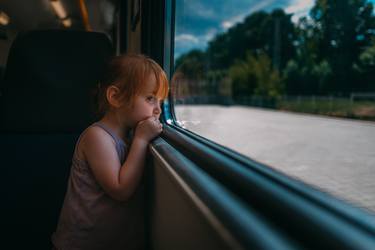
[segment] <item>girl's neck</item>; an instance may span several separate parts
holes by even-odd
[[[123,124],[123,123],[119,117],[114,113],[109,111],[104,116],[100,121],[100,122],[104,124],[117,134],[116,135],[125,140],[127,139],[127,136],[130,130],[130,128]]]

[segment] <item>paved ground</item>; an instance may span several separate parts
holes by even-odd
[[[278,170],[346,200],[353,204],[375,212],[375,122],[366,122],[344,119],[326,118],[321,116],[307,115],[238,106],[227,107],[211,105],[181,106],[176,106],[176,115],[186,128],[221,144],[231,148],[258,161],[266,164]]]

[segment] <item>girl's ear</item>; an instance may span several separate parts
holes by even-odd
[[[121,100],[120,91],[118,87],[114,85],[112,85],[108,87],[106,91],[106,97],[109,104],[114,107],[117,108],[121,107],[122,103]]]

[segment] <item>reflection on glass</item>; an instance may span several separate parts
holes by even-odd
[[[375,94],[375,18],[372,0],[337,1],[331,0],[289,0],[275,1],[238,0],[234,1],[176,0],[175,47],[175,68],[172,80],[172,90],[175,106],[175,112],[179,125],[286,173],[362,206],[375,211],[375,186],[371,180],[375,178]]]

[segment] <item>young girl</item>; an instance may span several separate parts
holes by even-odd
[[[99,107],[103,115],[101,119],[86,129],[78,139],[73,157],[68,187],[57,228],[52,237],[53,244],[56,249],[76,249],[85,250],[106,249],[110,250],[123,249],[143,249],[143,214],[139,207],[142,202],[143,198],[138,195],[137,188],[142,176],[148,143],[162,132],[162,126],[158,119],[161,112],[160,103],[168,94],[168,83],[165,73],[156,62],[142,55],[123,55],[113,59],[109,65],[106,76],[100,84],[99,91]],[[128,136],[134,131],[132,138]]]

